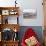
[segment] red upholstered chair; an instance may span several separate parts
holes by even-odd
[[[24,41],[27,39],[33,36],[36,38],[37,42],[37,44],[33,46],[41,46],[41,45],[37,39],[37,35],[36,34],[32,28],[28,28],[25,33],[24,37],[22,39],[21,46],[27,46],[26,42]]]

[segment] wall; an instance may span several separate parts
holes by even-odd
[[[24,19],[23,16],[20,16],[21,21],[20,21],[21,25],[23,25],[23,26],[42,26],[44,23],[43,23],[43,6],[42,6],[42,0],[24,0],[25,1],[21,0],[21,1],[17,1],[21,3],[21,5],[23,5],[23,7],[24,9],[36,9],[37,10],[37,17],[35,19],[31,19],[29,20],[29,19]],[[23,1],[23,2],[22,2]],[[22,19],[21,18],[22,18]]]
[[[43,26],[43,11],[42,0],[20,0],[22,1],[18,0],[17,0],[18,4],[22,5],[20,6],[24,8],[21,9],[36,9],[37,11],[37,17],[34,19],[29,19],[31,20],[27,19],[24,19],[22,15],[20,15],[20,19],[19,22],[20,20],[20,25],[23,26]],[[15,0],[14,1],[12,0],[7,1],[9,0],[0,0],[0,6],[14,6],[16,4],[14,2]]]
[[[0,0],[0,6],[2,7],[6,6],[4,7],[13,6],[14,6],[14,1],[12,0]]]

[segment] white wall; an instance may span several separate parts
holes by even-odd
[[[14,6],[15,2],[14,4],[14,0],[0,0],[0,6],[2,7],[6,6],[4,7],[8,6],[6,7],[10,6]]]
[[[43,24],[43,12],[42,7],[43,9],[42,4],[42,0],[17,0],[21,5],[23,8],[24,9],[36,9],[37,11],[37,18],[36,19],[32,19],[28,20],[30,19],[26,20],[28,19],[23,19],[23,16],[21,14],[20,19],[20,25],[23,26],[42,26]],[[14,1],[16,0],[8,0],[10,1],[6,0],[0,0],[0,6],[14,6],[15,5]]]
[[[34,19],[31,19],[29,20],[29,19],[23,19],[23,16],[20,16],[20,18],[22,18],[22,19],[20,19],[20,23],[21,23],[21,25],[24,25],[24,26],[43,26],[43,6],[42,6],[42,0],[24,0],[24,1],[22,0],[20,1],[18,0],[18,2],[20,2],[22,6],[23,5],[23,7],[24,9],[36,9],[37,10],[37,18]],[[23,2],[22,1],[23,1]],[[24,2],[24,3],[23,3]]]

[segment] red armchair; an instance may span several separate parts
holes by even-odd
[[[22,38],[21,46],[27,46],[28,42],[27,42],[27,44],[26,44],[25,40],[28,39],[29,40],[29,37],[31,40],[34,39],[32,38],[32,35],[34,38],[36,38],[36,44],[34,46],[41,46],[41,44],[39,43],[39,41],[37,40],[37,36],[36,34],[32,28],[28,28],[25,33],[24,37]],[[31,45],[28,45],[31,46]],[[31,44],[31,43],[30,44]]]

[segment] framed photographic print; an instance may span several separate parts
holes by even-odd
[[[10,10],[9,13],[11,15],[16,15],[17,13],[18,12],[14,10]]]
[[[26,19],[36,18],[37,14],[36,10],[34,9],[25,9],[23,12],[23,18]]]
[[[9,10],[2,10],[2,15],[9,15]]]
[[[8,19],[8,24],[17,24],[17,16],[9,16]]]

